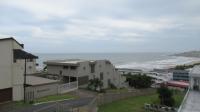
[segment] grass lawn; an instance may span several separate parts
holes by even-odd
[[[131,97],[127,99],[117,101],[107,104],[106,104],[99,106],[99,111],[97,112],[145,112],[145,110],[143,108],[144,104],[147,103],[159,103],[158,95],[155,92],[155,94],[143,96]],[[177,91],[175,95],[174,93],[174,97],[176,102],[175,106],[178,107],[181,103],[181,102],[184,97],[184,93],[178,92]]]
[[[24,103],[24,101],[16,101],[15,103],[14,101],[14,106],[17,108],[30,106],[32,105],[28,103]]]
[[[46,102],[59,100],[70,99],[75,99],[76,97],[70,94],[66,93],[67,94],[53,95],[44,97],[36,99],[34,103],[37,103]]]
[[[36,99],[34,103],[38,103],[52,101],[60,100],[69,99],[73,99],[77,98],[77,97],[67,93],[65,94],[57,95],[53,95],[40,98]],[[27,102],[25,104],[24,101],[16,101],[15,103],[14,101],[14,106],[18,108],[21,107],[25,107],[33,105]]]
[[[128,89],[126,88],[123,88],[119,89],[106,89],[106,92],[118,93],[119,92],[128,92]]]

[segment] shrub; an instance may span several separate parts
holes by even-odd
[[[99,79],[98,78],[94,78],[94,79],[89,80],[88,89],[91,90],[100,92],[101,91],[103,86],[103,82]]]
[[[146,74],[143,75],[140,74],[136,75],[128,75],[127,77],[127,81],[129,84],[129,86],[137,88],[149,88],[152,84],[153,82],[151,77],[144,75]]]

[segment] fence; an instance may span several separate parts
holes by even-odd
[[[74,81],[76,82],[72,82],[64,84],[59,85],[58,89],[59,93],[64,93],[72,91],[78,89],[78,81]]]
[[[97,103],[98,105],[102,105],[107,103],[111,103],[111,102],[127,98],[134,96],[147,95],[155,93],[155,89],[145,89],[143,90],[135,90],[128,92],[112,93],[105,93],[97,96]]]
[[[78,109],[81,110],[78,112],[97,112],[98,111],[97,104],[97,98],[94,98],[89,104]]]
[[[51,105],[47,106],[44,107],[33,111],[34,112],[97,112],[96,98],[93,98],[90,102],[84,105],[77,106],[77,105],[68,104],[68,103],[66,104],[61,102],[57,102]]]
[[[25,98],[26,101],[28,102],[33,101],[37,98],[39,98],[51,95],[61,94],[72,91],[78,89],[78,82],[76,81],[74,82],[72,82],[64,84],[52,84],[37,86],[26,87]]]

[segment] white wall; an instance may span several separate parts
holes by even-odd
[[[28,61],[27,60],[26,67],[26,74],[31,74],[36,73],[36,59],[32,59],[34,60],[32,62]]]
[[[103,75],[103,81],[102,79],[104,86],[104,88],[106,88],[110,85],[108,85],[108,81],[110,78],[111,83],[118,87],[120,86],[120,82],[121,76],[116,70],[115,72],[115,67],[110,63],[111,64],[107,63],[106,64],[106,60],[97,60],[95,66],[95,74],[94,72],[95,77],[100,78],[100,74],[102,71]]]
[[[36,98],[38,98],[50,95],[54,95],[58,93],[58,84],[54,83],[56,84],[41,85],[39,86],[27,87],[26,89],[26,93],[28,93],[30,91],[34,91],[35,97]]]
[[[23,85],[14,85],[13,88],[13,101],[19,101],[24,99],[24,89]]]
[[[12,51],[11,49],[12,45],[11,41],[4,40],[6,41],[0,41],[0,89],[8,88],[12,87],[12,72],[11,68],[12,66],[11,67],[12,62],[11,57],[12,59]]]
[[[13,57],[14,53],[13,55],[13,49],[24,49],[21,46],[14,41],[12,41],[12,56],[10,60],[13,60],[11,61],[12,63],[12,79],[13,95],[13,101],[18,101],[23,100],[24,96],[24,84],[23,86],[24,82],[24,65],[25,61],[23,59],[21,60],[17,59],[19,60],[16,60],[16,62],[14,62]]]

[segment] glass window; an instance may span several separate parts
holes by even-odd
[[[90,64],[91,69],[91,73],[94,73],[95,71],[95,64]]]

